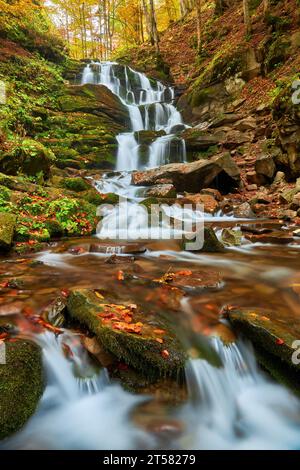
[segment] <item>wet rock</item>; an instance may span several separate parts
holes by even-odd
[[[142,145],[149,145],[153,142],[159,137],[166,135],[165,131],[161,130],[162,131],[142,130],[140,131],[135,131],[134,135],[138,143]]]
[[[135,171],[132,175],[132,183],[135,185],[147,186],[156,184],[163,179],[171,180],[177,191],[199,192],[202,188],[214,186],[222,192],[229,192],[230,189],[238,186],[240,182],[240,174],[237,166],[232,159],[229,153],[225,153],[206,160],[200,160],[190,163],[177,163],[165,165],[160,167],[144,171]]]
[[[13,239],[15,227],[16,225],[16,217],[14,214],[6,213],[2,212],[4,213],[0,213],[0,250],[7,250],[11,247]]]
[[[183,198],[179,199],[178,202],[181,205],[186,204],[201,205],[203,208],[204,212],[212,214],[218,211],[219,207],[219,204],[213,196],[209,194],[185,194],[187,195]]]
[[[97,339],[96,337],[89,337],[85,336],[82,340],[83,345],[87,349],[89,353],[93,355],[103,367],[108,367],[113,364],[116,360],[116,358],[111,354],[106,351],[105,350],[102,345]]]
[[[128,110],[121,102],[119,98],[110,91],[107,87],[100,85],[87,84],[80,86],[69,86],[66,90],[65,94],[59,98],[59,102],[62,112],[78,112],[89,113],[98,116],[105,116],[125,128],[127,127],[129,121]]]
[[[159,184],[161,185],[156,185],[146,190],[145,196],[147,197],[168,198],[172,198],[176,197],[176,190],[173,184]]]
[[[240,230],[235,230],[227,228],[222,229],[221,239],[222,241],[225,246],[239,246],[241,245],[242,233]]]
[[[245,202],[238,206],[233,209],[233,211],[234,217],[239,218],[255,218],[255,215],[249,203],[247,202]]]
[[[224,246],[219,240],[214,231],[213,227],[204,227],[202,243],[202,246],[198,246],[199,244],[195,238],[190,239],[184,238],[183,243],[184,249],[188,251],[206,252],[210,253],[219,252],[224,252]],[[194,241],[195,245],[193,247]]]
[[[6,341],[6,365],[0,365],[0,440],[18,431],[26,422],[34,412],[37,406],[43,390],[43,380],[42,361],[40,349],[35,345],[26,341],[18,341],[12,342]]]
[[[71,317],[77,320],[94,333],[106,351],[112,354],[138,371],[144,371],[145,375],[157,377],[163,375],[176,376],[184,367],[186,356],[179,341],[172,331],[170,324],[156,312],[154,319],[149,313],[142,313],[138,306],[134,306],[111,303],[109,299],[99,297],[96,292],[89,290],[74,290],[68,298],[68,311]]]
[[[274,317],[273,312],[256,308],[252,310],[236,308],[228,311],[227,315],[232,325],[240,330],[258,347],[272,355],[274,359],[277,358],[285,364],[289,368],[294,368],[300,372],[300,364],[295,364],[292,360],[293,354],[296,350],[293,346],[294,341],[299,341],[299,332],[300,332],[298,319],[291,320]]]
[[[59,296],[54,300],[44,309],[43,310],[42,314],[42,318],[48,323],[56,327],[62,327],[65,321],[65,317],[64,312],[66,308],[67,301],[66,297],[62,296]]]
[[[293,237],[291,233],[280,231],[273,231],[269,233],[257,234],[245,234],[245,238],[246,238],[253,243],[257,243],[257,242],[261,243],[280,244],[288,244],[292,242],[293,241]]]
[[[223,197],[219,191],[217,189],[213,188],[205,188],[200,191],[200,194],[208,194],[214,197],[216,201],[220,202],[221,200],[222,202]]]

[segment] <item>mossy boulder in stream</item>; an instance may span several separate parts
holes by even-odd
[[[299,375],[300,371],[300,365],[293,361],[293,355],[299,347],[295,342],[299,340],[300,336],[300,324],[297,318],[284,318],[277,312],[259,309],[260,308],[250,309],[242,309],[236,308],[228,311],[227,315],[232,325],[242,331],[254,344],[260,351],[264,351],[273,357],[273,361],[278,360],[289,369],[294,369]]]
[[[30,417],[34,413],[43,390],[43,384],[42,361],[40,349],[34,344],[24,341],[17,341],[15,342],[6,342],[6,364],[0,364],[0,439],[4,438],[20,429]]]
[[[0,214],[0,249],[5,250],[9,249],[12,243],[16,224],[16,215],[4,212]]]
[[[169,324],[156,312],[155,319],[148,313],[142,313],[138,307],[112,303],[96,292],[82,289],[73,291],[68,300],[67,308],[70,316],[88,328],[97,338],[106,350],[128,365],[150,377],[171,376],[176,377],[184,368],[186,357],[180,342],[171,329]]]

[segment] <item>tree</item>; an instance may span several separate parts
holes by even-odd
[[[243,0],[244,21],[246,28],[246,33],[247,35],[251,34],[251,22],[249,6],[249,0]]]
[[[269,0],[263,0],[263,11],[264,15],[266,14],[269,8]]]
[[[196,4],[197,20],[197,47],[199,53],[201,51],[202,43],[202,0],[196,0]]]

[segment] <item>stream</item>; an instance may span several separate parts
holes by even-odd
[[[0,444],[0,449],[300,449],[300,401],[290,390],[276,382],[258,366],[251,343],[242,337],[236,337],[219,313],[225,305],[234,304],[249,308],[273,308],[283,320],[288,322],[291,314],[299,314],[299,296],[289,286],[299,278],[300,245],[251,244],[244,241],[241,247],[228,248],[226,253],[202,253],[183,251],[179,239],[168,239],[169,227],[160,224],[151,231],[152,237],[147,239],[147,216],[139,203],[145,196],[146,188],[131,185],[131,171],[155,167],[166,163],[186,161],[185,141],[176,136],[177,131],[186,127],[174,104],[174,89],[129,68],[109,62],[87,64],[82,75],[82,83],[103,84],[119,97],[130,113],[131,131],[117,135],[118,147],[116,169],[93,183],[100,193],[116,193],[122,198],[117,206],[101,208],[103,218],[93,239],[76,239],[54,243],[48,250],[19,258],[0,259],[1,273],[23,283],[15,290],[3,289],[2,295],[9,300],[25,302],[37,314],[50,302],[57,291],[73,288],[98,288],[129,297],[137,304],[152,302],[156,309],[163,300],[162,291],[154,292],[149,282],[142,286],[134,282],[119,283],[117,274],[120,270],[144,281],[159,278],[170,270],[192,270],[194,274],[184,285],[185,295],[181,300],[170,298],[167,302],[174,302],[176,328],[184,337],[187,326],[193,333],[186,338],[192,350],[198,335],[205,335],[222,362],[222,367],[215,367],[203,359],[188,359],[185,372],[187,391],[169,389],[152,393],[138,395],[125,391],[120,384],[111,379],[107,370],[98,368],[81,343],[79,331],[66,329],[58,337],[49,331],[35,333],[24,318],[16,318],[21,337],[33,339],[42,347],[46,382],[46,387],[37,411],[20,432]],[[242,223],[239,219],[219,214],[215,216],[198,212],[179,213],[176,207],[165,209],[174,217],[212,223],[217,233],[224,227],[238,228]],[[145,149],[141,148],[137,133],[144,130],[161,131],[160,135]],[[234,341],[224,344],[219,337],[219,331],[225,331]],[[104,246],[97,253],[85,249],[96,241]],[[130,243],[144,246],[145,250],[130,252]],[[193,282],[200,278],[208,279],[206,287]],[[168,398],[178,394],[177,404]],[[121,227],[114,222],[121,219]],[[180,400],[182,393],[188,396]],[[111,253],[115,258],[110,262]]]

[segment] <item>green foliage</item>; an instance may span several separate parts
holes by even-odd
[[[281,32],[285,31],[290,27],[291,23],[291,19],[287,17],[283,16],[274,16],[269,11],[266,15],[265,20],[267,24],[267,25],[272,26],[273,31],[277,32]]]

